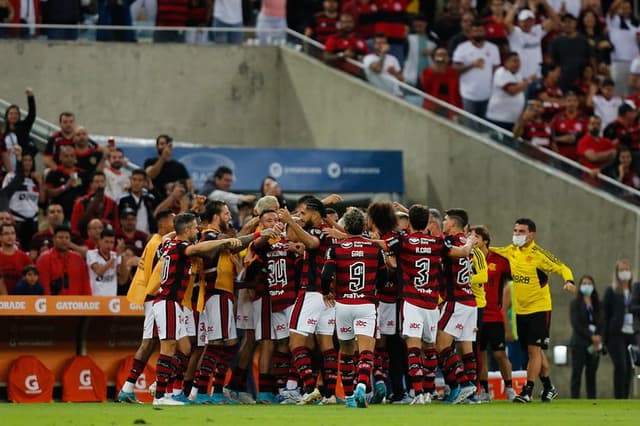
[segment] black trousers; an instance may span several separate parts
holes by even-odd
[[[581,380],[583,369],[585,372],[587,399],[596,399],[596,374],[599,364],[600,354],[590,354],[587,350],[588,347],[581,346],[572,348],[572,362],[571,385],[571,398],[577,399],[580,398]]]
[[[621,334],[619,335],[608,336],[606,344],[614,366],[614,395],[615,399],[628,399],[629,397],[632,372],[631,362],[627,348],[629,344],[635,344],[635,337],[631,334]]]

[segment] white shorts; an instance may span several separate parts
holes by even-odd
[[[227,293],[211,295],[205,304],[205,308],[203,313],[206,317],[205,321],[207,326],[207,335],[206,337],[208,341],[223,340],[231,340],[237,338],[234,314],[233,313],[233,296]]]
[[[326,306],[324,302],[322,294],[318,292],[303,292],[297,299],[293,307],[290,323],[290,330],[306,336],[310,334],[329,335],[333,335],[335,327],[335,308]]]
[[[239,289],[238,292],[237,304],[236,323],[236,327],[239,329],[251,330],[254,329],[253,306],[250,294],[248,289]]]
[[[379,302],[378,307],[378,320],[379,334],[384,335],[395,335],[397,332],[397,303],[391,303]]]
[[[374,337],[376,329],[377,318],[375,305],[371,303],[363,304],[345,304],[336,302],[335,306],[336,324],[337,336],[339,340],[350,340],[354,339],[356,335],[360,335]]]
[[[402,333],[403,337],[420,338],[427,343],[435,343],[440,315],[438,309],[427,309],[419,307],[405,301],[402,305]]]
[[[191,337],[195,337],[196,335],[196,326],[193,311],[183,306],[183,312],[185,319],[185,330],[187,334],[187,336]]]
[[[198,347],[204,347],[208,344],[207,335],[207,327],[206,316],[203,311],[197,315],[198,322],[197,327],[197,334],[196,338]]]
[[[265,340],[281,340],[289,337],[289,323],[293,306],[289,306],[282,311],[271,313],[269,303],[265,303],[263,297],[253,302],[254,309],[255,329],[255,337],[256,341]]]
[[[160,340],[179,340],[182,338],[187,336],[185,328],[185,316],[181,307],[177,302],[169,300],[160,300],[153,303],[153,315],[158,331],[158,336]]]
[[[145,301],[144,304],[144,316],[143,335],[142,339],[151,339],[155,337],[158,337],[158,333],[153,312],[153,301]]]
[[[440,319],[438,325],[439,329],[454,337],[458,341],[470,341],[472,342],[476,340],[477,322],[477,307],[472,307],[456,302],[447,301],[441,305],[440,314]]]

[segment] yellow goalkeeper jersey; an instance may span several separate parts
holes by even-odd
[[[477,308],[483,308],[487,305],[485,289],[484,287],[488,280],[488,268],[485,256],[481,249],[474,247],[472,252],[473,258],[473,269],[471,279],[471,289],[476,299]]]
[[[561,275],[564,281],[573,281],[573,275],[571,269],[552,254],[538,245],[533,241],[528,246],[520,248],[512,244],[505,247],[491,247],[490,250],[504,257],[509,261],[513,280],[513,285],[512,289],[515,297],[515,314],[529,314],[537,312],[550,311],[552,306],[548,274],[553,272]]]

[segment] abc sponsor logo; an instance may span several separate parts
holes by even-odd
[[[368,324],[368,322],[363,320],[356,320],[354,324],[356,328],[357,327],[366,327]]]
[[[352,332],[352,328],[350,327],[341,327],[340,330],[341,333],[350,333]]]
[[[42,389],[41,389],[38,381],[38,377],[35,375],[30,375],[25,378],[25,382],[24,382],[27,395],[28,394],[38,394],[42,393]]]
[[[285,324],[277,324],[275,327],[276,331],[286,331],[287,329],[287,325]]]
[[[456,329],[458,330],[462,330],[464,329],[464,325],[461,323],[457,323],[455,326]]]

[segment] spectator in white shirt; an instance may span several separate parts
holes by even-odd
[[[594,111],[594,115],[598,116],[602,121],[601,129],[603,129],[617,118],[618,113],[618,109],[623,102],[623,100],[620,96],[614,95],[615,87],[614,81],[610,79],[607,79],[602,82],[598,92],[598,87],[594,84],[592,87],[591,92],[585,102],[587,107],[592,107]]]
[[[541,24],[536,24],[535,19],[535,14],[530,9],[523,9],[518,12],[519,7],[517,2],[513,4],[505,20],[505,29],[508,35],[509,44],[512,51],[518,53],[521,62],[520,73],[526,77],[535,73],[538,77],[542,76],[540,68],[543,61],[542,44],[543,39],[549,31],[556,29],[559,25],[558,16],[545,0],[542,3],[546,10],[549,17]],[[517,14],[518,25],[514,25],[516,14]]]
[[[515,123],[522,112],[525,104],[525,96],[524,91],[531,82],[535,81],[537,75],[533,74],[524,79],[519,71],[521,63],[518,53],[514,52],[508,52],[505,56],[502,67],[498,68],[494,74],[492,92],[488,104],[486,118],[505,130],[512,131]]]
[[[398,59],[389,52],[390,46],[385,35],[381,33],[377,33],[374,37],[374,53],[367,54],[363,59],[363,63],[367,80],[374,86],[394,96],[402,96],[402,92],[397,82],[404,79]]]
[[[422,15],[418,15],[414,19],[412,24],[414,32],[408,36],[408,53],[404,65],[404,69],[403,73],[405,82],[415,87],[418,84],[420,76],[424,70],[432,65],[431,57],[437,46],[437,45],[429,36],[427,19]]]
[[[118,249],[119,253],[113,251],[115,244],[115,233],[110,229],[104,229],[101,233],[97,248],[92,250],[87,251],[86,260],[89,274],[91,290],[93,296],[117,296],[118,284],[123,284],[128,276],[127,265],[121,262],[121,256],[124,249],[124,244],[118,244]]]
[[[616,94],[625,95],[628,90],[628,78],[631,61],[640,54],[638,46],[638,35],[640,24],[633,15],[632,3],[628,0],[615,0],[609,8],[606,18],[606,24],[609,32],[609,36],[614,48],[611,54],[611,58],[612,62],[611,69],[612,78],[615,82],[616,90]]]
[[[119,148],[116,148],[109,152],[109,167],[105,167],[104,170],[106,181],[105,195],[115,200],[117,200],[126,190],[129,186],[130,173],[124,168],[125,164],[125,159],[123,150]]]
[[[460,90],[464,110],[481,118],[485,118],[487,105],[491,92],[492,77],[494,69],[500,65],[500,55],[497,46],[485,40],[485,28],[481,21],[476,21],[472,24],[471,33],[471,39],[460,44],[455,50],[453,56],[453,68],[460,73]]]

